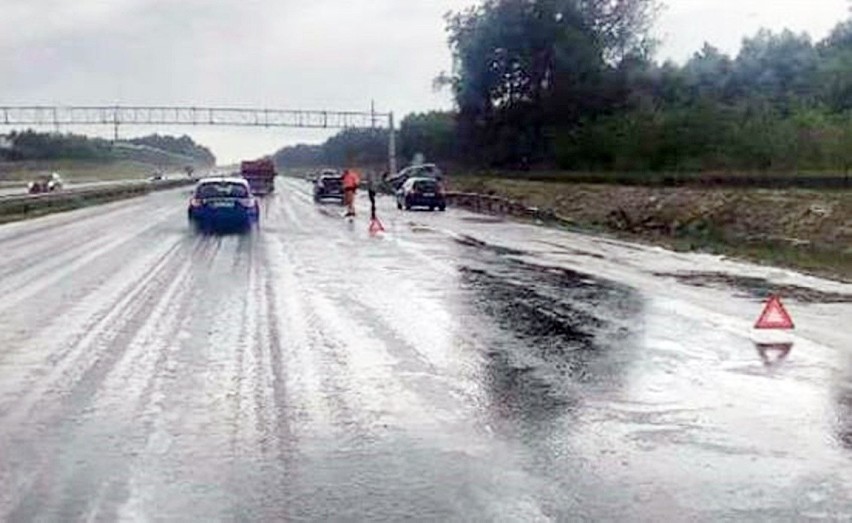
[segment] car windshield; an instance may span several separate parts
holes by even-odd
[[[196,197],[203,198],[229,197],[232,198],[245,198],[249,196],[249,192],[245,186],[241,184],[229,182],[224,182],[220,183],[207,183],[198,187]]]

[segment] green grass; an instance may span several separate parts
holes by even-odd
[[[852,281],[852,251],[849,247],[847,225],[852,222],[852,191],[844,190],[767,189],[626,187],[622,185],[560,183],[478,175],[452,177],[449,182],[453,190],[501,196],[543,209],[551,209],[571,222],[570,229],[593,234],[605,234],[628,240],[664,246],[675,250],[709,252],[776,266],[786,267],[845,281]],[[832,208],[832,214],[824,220],[808,225],[813,216],[801,212],[811,206]],[[612,212],[626,212],[632,220],[628,225],[612,219]],[[696,214],[706,202],[712,205]],[[793,240],[803,240],[796,245]]]
[[[831,182],[832,187],[844,184],[852,189],[852,174],[835,171],[764,172],[758,171],[681,172],[648,172],[644,171],[628,172],[538,170],[532,171],[504,170],[482,170],[480,171],[462,171],[450,173],[451,178],[469,180],[474,182],[478,179],[492,180],[496,178],[507,180],[520,180],[544,182],[657,186],[697,185],[712,182],[718,186],[735,185],[747,182],[756,187],[763,185],[791,185],[818,188]]]
[[[31,181],[36,175],[57,172],[67,181],[78,182],[104,181],[132,179],[143,179],[149,177],[158,168],[153,165],[141,162],[126,160],[111,162],[79,161],[75,160],[59,160],[61,161],[29,162],[0,162],[0,185],[17,185]]]

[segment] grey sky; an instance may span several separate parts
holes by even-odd
[[[449,94],[432,91],[431,78],[450,67],[442,14],[469,5],[473,0],[3,0],[0,30],[0,103],[50,103],[203,104],[295,108],[368,109],[372,98],[380,109],[392,109],[398,114],[450,106]],[[764,26],[774,29],[786,27],[820,38],[849,14],[847,0],[669,0],[655,29],[663,40],[659,56],[682,61],[708,41],[734,54],[742,37]],[[140,129],[124,129],[126,136],[152,132],[187,133],[211,147],[223,161],[261,155],[289,142],[323,140],[327,132],[296,130],[250,130],[215,128]]]

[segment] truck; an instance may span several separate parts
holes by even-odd
[[[277,174],[273,161],[267,157],[259,160],[247,161],[241,162],[240,171],[241,176],[247,180],[253,194],[258,195],[265,195],[274,192],[274,181]]]

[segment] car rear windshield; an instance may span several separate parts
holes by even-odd
[[[424,180],[422,181],[418,181],[414,182],[413,187],[414,190],[420,192],[437,192],[438,188],[438,184],[432,181]]]
[[[247,188],[243,185],[235,183],[229,183],[209,183],[199,186],[196,193],[197,197],[202,198],[230,197],[233,198],[245,198],[249,196]]]

